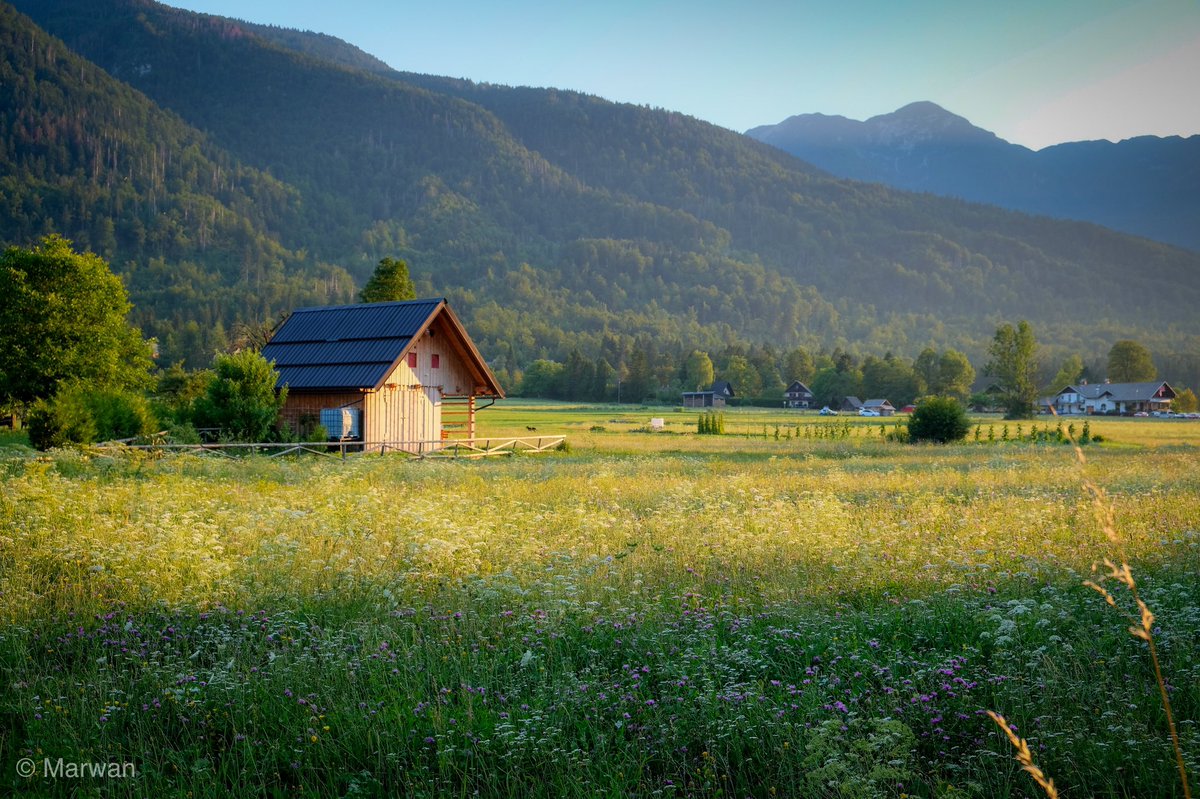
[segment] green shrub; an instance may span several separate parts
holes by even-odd
[[[272,434],[278,414],[286,399],[286,387],[277,393],[275,389],[277,374],[273,365],[256,352],[245,350],[231,355],[218,355],[214,363],[215,378],[208,384],[206,394],[196,401],[196,420],[200,426],[220,427],[224,435],[238,441],[257,442],[267,441]]]
[[[97,434],[94,417],[80,394],[70,391],[62,391],[52,399],[38,401],[27,414],[26,425],[31,445],[40,450],[45,450],[74,444],[93,443]]]
[[[156,422],[145,397],[114,388],[97,389],[86,383],[80,382],[63,387],[50,400],[37,402],[28,415],[27,422],[31,444],[41,450],[70,445],[134,438],[151,434],[155,430]]]
[[[87,391],[83,399],[94,418],[96,441],[107,441],[134,438],[148,435],[155,432],[156,422],[148,402],[144,397],[113,389]]]
[[[930,441],[938,443],[946,443],[963,440],[967,435],[970,427],[965,410],[956,399],[944,397],[932,397],[922,401],[917,407],[908,424],[909,440],[913,442]]]
[[[199,444],[202,442],[200,434],[192,424],[176,424],[171,426],[167,430],[167,438],[170,443],[181,444]]]

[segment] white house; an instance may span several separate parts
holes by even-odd
[[[1164,381],[1136,383],[1107,383],[1070,385],[1065,387],[1052,397],[1045,398],[1040,402],[1041,406],[1048,409],[1052,407],[1056,413],[1063,415],[1080,414],[1097,414],[1130,415],[1137,412],[1148,412],[1166,410],[1177,393]]]

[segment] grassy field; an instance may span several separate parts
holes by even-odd
[[[61,452],[39,457],[11,444],[0,459],[0,769],[2,793],[20,796],[588,796],[1011,797],[1039,795],[985,710],[1003,712],[1065,796],[1183,796],[1145,643],[1127,633],[1128,620],[1082,584],[1095,560],[1115,555],[1082,488],[1081,468],[1066,445],[1001,439],[1003,421],[982,418],[980,441],[935,449],[885,441],[892,420],[835,419],[764,410],[730,411],[725,436],[695,436],[695,411],[508,401],[481,414],[483,435],[568,434],[567,452],[481,461],[416,461],[387,457],[228,460]],[[1105,442],[1087,447],[1086,476],[1108,492],[1139,589],[1156,614],[1155,636],[1193,780],[1200,762],[1200,423],[1110,418],[1089,423]],[[63,762],[134,764],[125,778],[46,776],[44,764]],[[21,757],[35,761],[33,777],[17,774]],[[647,432],[651,417],[665,418],[664,432]]]

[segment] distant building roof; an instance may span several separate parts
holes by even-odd
[[[727,397],[731,397],[735,396],[733,388],[729,381],[721,380],[716,380],[708,391]]]
[[[794,380],[785,390],[785,394],[789,395],[794,394],[806,395],[811,396],[812,394],[811,390],[799,380]]]
[[[1114,401],[1131,402],[1146,401],[1154,399],[1165,401],[1175,398],[1176,393],[1164,380],[1134,383],[1101,383],[1072,385],[1064,388],[1057,394],[1075,393],[1086,399],[1098,399],[1107,395]]]
[[[894,406],[886,399],[869,399],[862,403],[862,407],[871,409],[880,408],[890,409],[894,410]]]
[[[299,390],[346,390],[378,388],[416,338],[426,330],[438,315],[444,313],[457,341],[482,385],[497,396],[503,396],[498,384],[459,322],[442,298],[419,300],[305,308],[295,310],[274,334],[262,351],[263,358],[274,362],[279,375],[276,386]]]

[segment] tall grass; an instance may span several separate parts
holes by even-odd
[[[132,795],[376,795],[717,796],[1002,796],[1022,793],[1023,772],[1000,768],[985,707],[1001,707],[1066,796],[1172,795],[1173,757],[1146,691],[1151,670],[1078,587],[1095,555],[1094,525],[1074,468],[1040,446],[913,448],[865,440],[765,441],[679,436],[673,453],[607,455],[578,445],[572,454],[476,463],[416,463],[392,459],[215,462],[186,456],[155,460],[59,454],[5,461],[0,509],[0,668],[9,691],[0,696],[0,785],[17,795],[68,795],[79,790]],[[1155,633],[1180,719],[1195,719],[1200,708],[1200,483],[1193,450],[1097,450],[1088,462],[1092,479],[1118,500],[1115,518],[1145,598],[1172,625]],[[133,759],[140,775],[130,786],[20,781],[9,764],[24,756]],[[1182,757],[1195,759],[1196,728],[1180,722]]]

